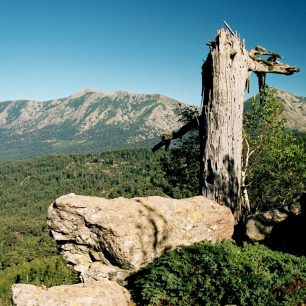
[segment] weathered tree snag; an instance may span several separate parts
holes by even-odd
[[[242,120],[245,92],[248,85],[250,71],[256,72],[259,77],[260,90],[265,87],[265,73],[277,73],[289,75],[300,70],[275,60],[281,56],[276,53],[267,51],[263,48],[258,46],[248,52],[245,48],[243,42],[234,34],[221,29],[218,33],[215,41],[209,43],[210,52],[202,67],[202,111],[200,129],[200,150],[201,154],[200,165],[200,194],[231,208],[236,217],[239,218],[241,209],[240,205],[242,145]],[[270,57],[266,60],[259,55],[269,55]]]
[[[200,150],[201,154],[200,167],[200,194],[205,196],[231,208],[236,215],[239,208],[241,169],[242,139],[242,120],[244,99],[247,81],[249,77],[249,58],[248,54],[239,38],[223,30],[220,30],[208,56],[202,67],[202,104],[203,104],[200,129]]]
[[[259,79],[259,90],[262,91],[265,87],[266,73],[275,73],[289,75],[299,71],[299,69],[277,61],[281,56],[274,52],[268,52],[265,48],[258,46],[248,52],[245,48],[244,44],[226,23],[229,31],[222,29],[218,31],[215,41],[209,41],[210,52],[202,66],[202,112],[199,118],[200,122],[199,130],[200,148],[200,194],[216,201],[220,204],[230,207],[236,218],[239,219],[241,212],[240,200],[242,169],[242,121],[245,92],[249,87],[250,72],[255,72]],[[164,145],[168,147],[171,139],[180,137],[194,126],[192,122],[182,127],[178,132],[173,132],[168,135],[162,135],[162,141],[152,149],[156,150]],[[244,168],[243,178],[245,181],[246,171]],[[260,56],[270,56],[266,60]]]

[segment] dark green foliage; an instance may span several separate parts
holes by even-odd
[[[303,146],[305,150],[306,148],[306,133],[301,131],[295,130],[293,130],[293,135],[295,139],[298,144]]]
[[[282,102],[276,98],[273,90],[266,90],[263,94],[263,105],[254,99],[251,105],[251,109],[245,115],[244,121],[245,135],[251,150],[255,150],[249,161],[249,166],[247,170],[247,183],[251,204],[251,208],[252,212],[262,211],[281,206],[290,202],[305,190],[306,174],[306,156],[304,139],[301,133],[295,133],[299,136],[299,141],[297,141],[294,133],[285,127],[285,120],[281,119],[280,115],[284,109]]]
[[[161,166],[166,175],[171,187],[169,191],[169,195],[175,198],[189,197],[194,196],[199,194],[199,145],[198,128],[196,126],[186,134],[177,142],[171,147],[169,152],[164,154],[161,159]],[[195,118],[199,118],[199,110],[195,107],[185,108],[187,107],[178,110],[182,124],[183,125],[189,122]]]
[[[290,255],[274,252],[263,246],[244,245],[241,249],[228,241],[213,245],[207,242],[203,242],[188,247],[184,247],[167,253],[137,273],[131,276],[127,287],[131,290],[134,301],[142,305],[193,305],[224,305],[228,304],[241,305],[298,305],[306,301],[306,261],[304,257],[298,258]]]
[[[198,195],[199,189],[199,155],[198,136],[198,132],[194,130],[189,133],[183,137],[180,141],[180,145],[172,147],[169,153],[166,152],[161,159],[161,166],[163,170],[166,174],[169,182],[171,186],[171,190],[169,190],[169,194],[171,197],[178,198],[188,197]]]

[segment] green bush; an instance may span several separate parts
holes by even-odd
[[[306,257],[298,257],[278,252],[274,252],[263,246],[245,245],[241,248],[229,242],[224,242],[214,245],[204,242],[166,253],[161,257],[129,278],[127,287],[131,291],[134,301],[142,305],[224,305],[228,304],[245,305],[296,305],[306,301]]]
[[[168,152],[164,152],[164,155],[160,158],[161,168],[165,173],[170,188],[166,191],[169,196],[176,198],[192,197],[199,194],[199,152],[198,131],[194,130],[181,138],[179,146],[175,146]]]
[[[261,103],[255,99],[252,100],[248,110],[244,115],[244,137],[253,153],[250,157],[247,172],[246,184],[249,188],[248,189],[251,207],[251,212],[255,213],[275,208],[281,207],[285,204],[290,204],[303,193],[305,189],[306,173],[306,162],[305,135],[301,132],[294,132],[286,128],[286,121],[282,117],[284,106],[283,102],[277,98],[275,90],[271,89],[266,89],[261,95],[263,102]],[[245,145],[243,152],[244,158],[247,156]]]

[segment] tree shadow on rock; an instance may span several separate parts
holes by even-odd
[[[238,206],[239,200],[240,188],[237,174],[235,170],[235,162],[233,158],[228,155],[226,155],[223,160],[224,166],[227,172],[227,181],[226,181],[224,186],[223,187],[223,201],[227,207],[231,208],[232,213],[233,213],[236,217],[239,211],[239,204]]]
[[[169,236],[168,229],[168,223],[165,217],[159,212],[145,203],[140,199],[135,200],[140,203],[142,208],[139,212],[140,215],[144,214],[148,222],[149,228],[147,228],[145,224],[141,223],[136,224],[136,228],[138,229],[138,236],[142,251],[143,257],[143,261],[150,261],[152,257],[152,251],[153,253],[153,257],[160,256],[161,249],[163,249],[162,254],[168,249],[165,244]],[[150,238],[150,242],[146,241],[146,239],[151,232],[152,236]]]

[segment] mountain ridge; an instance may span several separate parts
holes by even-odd
[[[159,141],[159,135],[179,128],[183,124],[178,121],[178,109],[188,105],[160,94],[146,94],[132,93],[120,90],[113,93],[97,92],[90,88],[85,88],[65,98],[44,101],[24,100],[0,101],[0,162],[18,159],[28,159],[38,156],[56,154],[89,153],[121,148],[150,146]],[[289,128],[296,129],[306,133],[306,98],[296,96],[280,89],[276,89],[276,95],[283,101],[285,108],[283,116],[287,119]]]
[[[278,88],[272,88],[275,92],[276,97],[282,101],[284,106],[284,110],[280,117],[286,119],[287,127],[291,129],[306,133],[306,97],[297,96],[291,93]],[[251,102],[254,97],[250,97],[252,98],[247,99],[245,103],[245,108],[247,111],[250,107]],[[259,100],[259,95],[256,95],[255,99]]]
[[[0,139],[3,148],[0,149],[0,161],[14,159],[9,153],[14,153],[14,158],[21,159],[47,154],[76,153],[94,150],[95,151],[133,146],[142,146],[154,143],[160,134],[179,128],[177,109],[179,105],[186,106],[185,104],[160,94],[137,94],[121,91],[110,93],[97,92],[87,88],[65,98],[45,101],[21,100],[5,101],[0,103]],[[14,152],[14,144],[18,147],[20,152]],[[36,149],[41,152],[30,152]]]
[[[294,95],[290,93],[280,89],[276,89],[276,96],[283,101],[285,109],[282,115],[287,121],[287,124],[289,128],[296,129],[303,132],[306,132],[306,97],[302,97]]]

